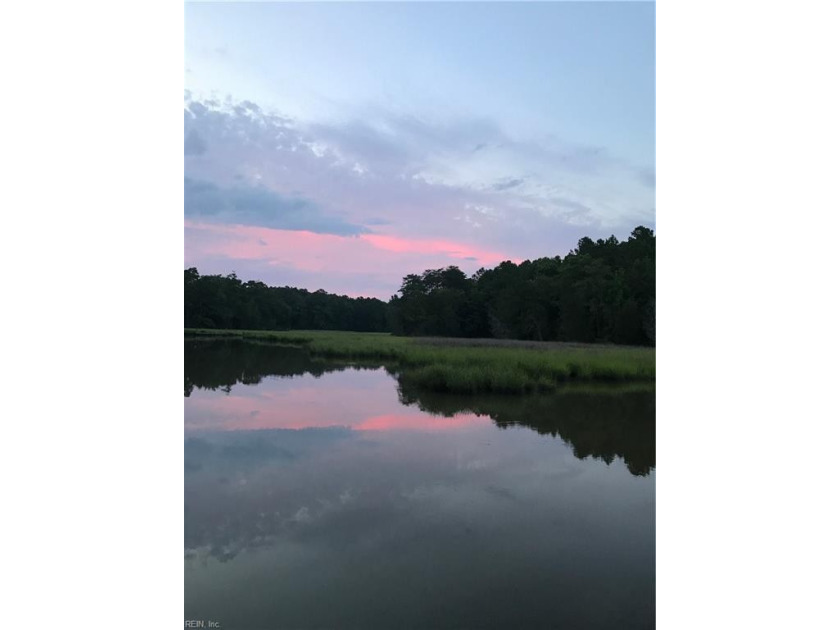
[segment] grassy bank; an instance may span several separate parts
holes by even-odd
[[[433,339],[397,337],[384,333],[364,333],[321,331],[230,331],[186,329],[186,336],[234,337],[307,347],[313,356],[351,360],[380,360],[398,374],[401,382],[430,391],[461,393],[495,392],[500,393],[519,393],[554,390],[561,384],[572,381],[655,381],[655,349],[621,346],[525,342],[498,340]]]

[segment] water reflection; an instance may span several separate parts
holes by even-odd
[[[409,391],[383,368],[361,370],[313,360],[297,349],[213,341],[188,343],[185,380],[185,617],[217,620],[225,629],[304,628],[653,628],[655,600],[653,398],[652,392],[572,391],[532,398],[452,397]],[[618,456],[626,465],[607,465]]]
[[[526,426],[542,434],[558,437],[571,446],[575,455],[580,458],[594,457],[610,465],[616,457],[622,458],[633,475],[648,475],[655,467],[655,392],[650,388],[595,386],[573,386],[555,393],[526,396],[487,396],[461,397],[409,390],[400,385],[400,399],[405,404],[417,404],[422,410],[447,416],[469,412],[490,417],[499,427]]]
[[[230,395],[225,398],[198,396],[186,417],[187,428],[238,430],[348,426],[358,430],[416,429],[427,430],[448,430],[473,423],[476,416],[490,418],[502,429],[513,425],[528,427],[542,434],[560,438],[572,447],[574,454],[581,459],[593,457],[610,465],[618,456],[634,475],[648,475],[655,467],[655,391],[648,386],[571,386],[555,393],[526,396],[466,396],[441,394],[408,388],[394,372],[399,402],[406,406],[419,408],[417,412],[404,411],[394,404],[392,381],[346,376],[340,381],[334,381],[328,392],[318,386],[276,384],[269,390],[241,389],[231,395],[231,387],[238,383],[249,385],[258,384],[266,377],[316,376],[347,370],[385,370],[374,366],[348,365],[311,358],[304,349],[232,340],[186,341],[185,396],[189,397],[195,388],[212,391],[220,390]]]
[[[188,398],[196,387],[212,391],[219,390],[229,392],[232,386],[238,383],[253,385],[259,384],[265,376],[289,377],[310,374],[317,376],[334,371],[340,371],[348,367],[311,357],[305,350],[297,347],[245,341],[240,339],[194,340],[185,340],[185,361],[184,368],[185,380],[184,395]]]

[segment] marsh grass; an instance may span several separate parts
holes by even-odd
[[[495,393],[516,394],[537,391],[551,391],[568,382],[631,382],[655,380],[655,349],[604,345],[558,344],[504,340],[471,340],[470,345],[456,339],[448,346],[443,339],[426,340],[422,338],[396,337],[386,333],[365,333],[321,331],[230,331],[186,329],[186,336],[231,337],[306,347],[313,356],[356,361],[380,360],[405,383],[430,391],[458,393]]]

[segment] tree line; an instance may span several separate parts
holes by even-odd
[[[437,335],[455,337],[484,337],[652,345],[655,341],[655,237],[652,230],[637,226],[626,241],[620,242],[613,236],[595,241],[587,237],[580,239],[577,248],[564,257],[542,258],[517,264],[507,261],[490,270],[480,269],[470,278],[455,266],[405,276],[398,296],[394,296],[389,303],[389,322],[393,332],[406,335]]]
[[[302,329],[368,331],[388,331],[400,335],[522,339],[548,341],[608,342],[637,345],[655,345],[655,236],[652,230],[641,226],[634,229],[627,240],[582,238],[568,255],[527,260],[518,265],[506,260],[490,270],[482,268],[470,277],[455,266],[406,275],[398,292],[387,303],[374,298],[354,298],[287,287],[269,287],[260,282],[242,282],[234,274],[201,276],[195,268],[185,270],[185,326],[193,328],[220,328],[269,330]]]
[[[375,298],[339,296],[320,290],[314,292],[292,287],[271,287],[256,281],[243,282],[233,273],[226,276],[216,275],[200,275],[196,267],[184,270],[185,286],[185,327],[248,330],[344,330],[364,332],[386,331],[387,327],[387,303]]]

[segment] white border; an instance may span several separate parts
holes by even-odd
[[[824,628],[836,626],[838,543],[835,386],[838,343],[837,279],[838,119],[836,21],[825,3],[663,2],[657,8],[658,354],[657,571],[659,628]],[[183,361],[181,338],[183,6],[177,3],[38,3],[10,5],[0,22],[4,78],[2,158],[4,370],[7,390],[0,454],[4,494],[4,588],[0,627],[169,628],[183,623],[181,394],[177,387]]]

